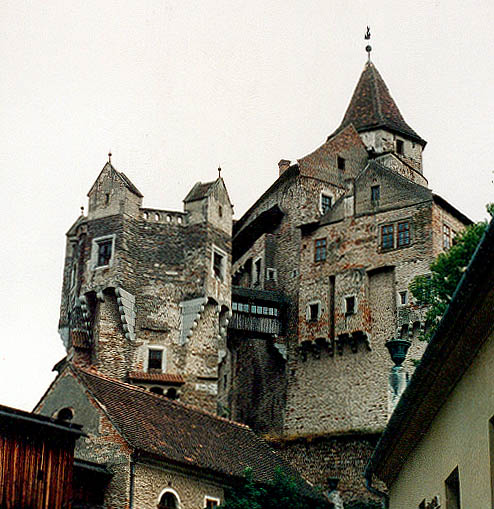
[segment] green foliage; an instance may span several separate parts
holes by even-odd
[[[346,504],[344,505],[345,509],[381,509],[382,507],[382,503],[377,501],[353,501]]]
[[[274,479],[267,483],[265,488],[260,487],[253,481],[252,470],[251,468],[245,470],[245,481],[239,487],[225,491],[225,502],[221,505],[219,509],[279,509],[283,508],[298,509],[327,509],[330,505],[321,496],[320,500],[309,499],[302,491],[298,482],[284,473],[280,468],[275,471]]]
[[[447,252],[440,254],[430,266],[431,274],[414,278],[409,288],[417,304],[421,306],[428,306],[426,321],[428,325],[425,332],[419,338],[428,342],[431,338],[450,302],[457,286],[487,226],[487,222],[480,222],[469,226],[455,237],[453,245]]]

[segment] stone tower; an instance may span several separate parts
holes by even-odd
[[[67,233],[66,253],[59,330],[67,352],[67,361],[93,367],[102,374],[139,385],[152,391],[199,405],[216,412],[218,364],[225,349],[225,326],[230,310],[230,284],[232,208],[223,179],[196,184],[185,198],[183,212],[142,208],[142,195],[124,173],[117,171],[108,161],[89,192],[88,216],[81,215]]]
[[[278,178],[233,227],[232,315],[227,332],[232,383],[220,395],[234,418],[247,423],[269,438],[295,467],[313,483],[330,488],[338,478],[339,488],[345,501],[370,499],[361,476],[372,449],[388,419],[388,373],[392,364],[384,343],[395,336],[412,339],[410,358],[419,358],[424,346],[416,337],[425,326],[425,310],[416,307],[407,290],[415,275],[426,274],[433,259],[451,244],[451,238],[470,221],[454,207],[428,189],[422,166],[422,151],[427,143],[406,123],[375,65],[367,62],[341,124],[318,149],[293,163],[281,159]]]

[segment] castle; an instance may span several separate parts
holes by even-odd
[[[75,422],[84,421],[71,398],[80,398],[63,380],[68,369],[82,370],[78,381],[92,376],[140,387],[143,405],[149,403],[145,391],[155,393],[157,398],[188,403],[226,419],[245,423],[265,438],[306,480],[328,488],[339,480],[338,490],[346,501],[370,499],[362,480],[363,469],[388,418],[388,375],[391,362],[384,343],[394,337],[408,337],[412,342],[410,358],[419,357],[423,348],[417,334],[426,327],[425,310],[415,306],[407,289],[414,276],[427,273],[431,260],[450,246],[455,234],[471,221],[428,187],[421,162],[426,142],[406,123],[376,67],[368,60],[340,125],[318,149],[294,163],[281,159],[278,178],[241,218],[234,222],[232,206],[223,179],[195,184],[185,198],[183,212],[143,208],[142,195],[126,175],[107,162],[90,190],[87,216],[81,215],[68,231],[59,329],[68,356],[56,366],[60,374],[35,410],[51,417],[64,409]],[[82,446],[80,457],[95,463],[112,463],[111,454],[101,454],[107,442],[98,440],[97,454]],[[112,507],[126,506],[113,492]],[[221,490],[215,488],[213,500],[221,500]]]

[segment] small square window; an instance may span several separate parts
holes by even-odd
[[[392,249],[394,246],[394,225],[392,224],[390,225],[383,225],[381,228],[381,245],[382,249]]]
[[[403,140],[397,139],[396,142],[396,150],[398,154],[402,155],[404,152],[404,144]]]
[[[345,170],[345,159],[339,156],[337,158],[337,165],[338,169],[343,170]]]
[[[266,279],[269,281],[276,281],[277,277],[277,273],[276,269],[272,268],[267,268],[266,271]]]
[[[410,245],[410,225],[408,221],[398,223],[398,247],[400,247]]]
[[[314,260],[317,262],[326,260],[326,239],[318,239],[316,240],[315,241],[315,251]]]
[[[324,214],[328,212],[331,209],[332,205],[332,196],[325,194],[321,194],[321,213]]]
[[[219,499],[206,497],[205,500],[205,508],[203,509],[216,509],[219,507],[220,501]]]
[[[378,185],[373,185],[375,186],[371,186],[371,201],[374,202],[378,202],[380,199],[380,186]]]
[[[150,348],[148,351],[148,370],[149,372],[153,371],[157,371],[162,372],[163,364],[163,349]]]
[[[355,297],[353,296],[347,296],[349,297],[345,297],[345,315],[351,315],[355,313]]]

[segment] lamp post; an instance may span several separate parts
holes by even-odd
[[[407,374],[405,369],[402,364],[406,357],[408,350],[411,345],[410,341],[402,339],[392,339],[385,344],[389,352],[394,365],[391,369],[389,377],[389,391],[388,406],[389,416],[391,415],[395,407],[406,387],[407,383]]]

